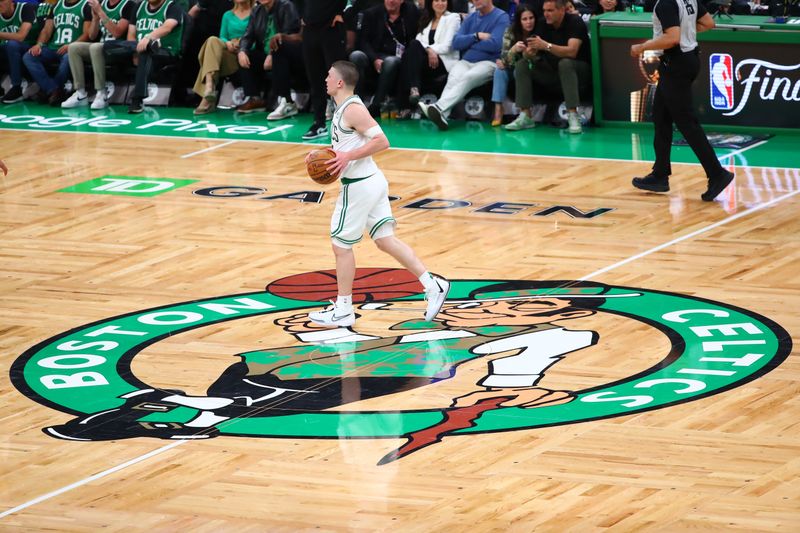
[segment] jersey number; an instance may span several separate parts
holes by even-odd
[[[56,44],[67,44],[72,42],[73,30],[71,27],[62,27],[57,30],[56,39]]]

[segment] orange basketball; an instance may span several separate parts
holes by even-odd
[[[330,173],[327,167],[327,162],[336,156],[335,152],[331,149],[328,148],[324,149],[313,150],[310,154],[307,164],[307,171],[312,180],[320,184],[328,184],[332,183],[338,179],[338,174],[334,175]]]

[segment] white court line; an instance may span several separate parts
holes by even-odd
[[[658,251],[706,232],[794,196],[800,193],[800,189],[794,191],[726,218],[706,227],[635,255],[577,279],[582,280],[588,280]],[[67,492],[101,478],[148,459],[156,455],[174,448],[188,441],[182,440],[167,445],[104,471],[21,504],[0,514],[0,519],[9,515]]]
[[[733,158],[733,156],[737,155],[751,149],[762,145],[768,142],[766,139],[746,147],[732,152],[730,153],[718,156],[717,159],[721,161],[721,160],[729,158]]]
[[[180,440],[169,444],[106,470],[36,498],[0,513],[0,519],[24,509],[74,489],[98,479],[102,478],[130,466],[146,460],[161,453],[177,447],[189,441],[185,440]]]
[[[578,279],[581,280],[587,280],[600,275],[641,258],[701,234],[733,221],[752,213],[792,197],[800,193],[800,188],[763,204],[758,205],[724,219],[688,234],[665,243],[598,270],[590,274]]]
[[[230,141],[214,146],[187,154],[181,156],[182,159],[188,158],[199,154],[218,149],[231,144],[238,142],[238,140],[230,140]]]

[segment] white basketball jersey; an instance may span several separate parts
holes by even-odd
[[[348,105],[364,105],[361,99],[358,96],[354,95],[346,99],[341,105],[337,107],[333,115],[331,135],[332,147],[336,151],[348,152],[365,145],[369,139],[352,129],[347,128],[343,123],[343,114]],[[352,161],[343,170],[341,177],[355,179],[369,177],[377,172],[378,168],[371,156]]]

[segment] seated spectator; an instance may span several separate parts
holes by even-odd
[[[182,7],[187,13],[192,22],[184,29],[190,33],[183,38],[184,44],[181,54],[184,59],[179,64],[176,78],[173,84],[173,90],[170,96],[170,100],[173,104],[193,107],[200,103],[196,101],[199,97],[187,91],[193,84],[198,75],[200,64],[190,59],[199,56],[201,48],[210,37],[220,35],[222,19],[225,13],[231,10],[234,4],[231,0],[178,0]]]
[[[535,36],[528,40],[528,54],[533,56],[534,65],[532,69],[515,69],[517,105],[522,108],[531,107],[533,99],[533,83],[538,84],[563,93],[568,113],[568,132],[576,134],[582,133],[581,121],[576,110],[580,102],[580,88],[589,86],[591,82],[590,53],[590,46],[587,28],[580,15],[566,13],[566,0],[545,0],[543,7],[544,19],[538,22],[534,31]]]
[[[216,88],[220,77],[231,75],[239,69],[238,58],[240,39],[244,34],[250,19],[253,0],[235,0],[233,8],[225,13],[222,18],[219,36],[212,36],[207,39],[200,49],[198,56],[200,67],[193,91],[203,98],[193,113],[197,115],[209,113],[215,110],[218,96]]]
[[[23,63],[40,88],[40,101],[46,100],[50,105],[59,106],[64,98],[64,84],[69,73],[68,48],[72,42],[88,42],[92,15],[90,6],[81,0],[59,0],[53,6],[37,41],[23,57]],[[45,68],[50,64],[58,64],[55,76],[51,77]]]
[[[598,15],[606,13],[621,11],[625,11],[627,7],[626,3],[621,0],[598,0],[594,10],[593,14]]]
[[[134,93],[128,110],[129,114],[138,114],[144,111],[143,101],[147,95],[147,84],[154,64],[173,62],[180,57],[183,32],[182,22],[185,12],[175,0],[143,0],[136,11],[135,15],[128,28],[127,40],[113,40],[104,42],[104,51],[107,59],[137,59],[136,67]]]
[[[452,48],[452,41],[461,23],[461,19],[458,14],[450,12],[451,0],[426,0],[418,25],[419,32],[404,53],[402,61],[402,71],[400,87],[398,92],[399,118],[407,118],[411,113],[411,109],[416,107],[420,98],[420,90],[422,79],[433,79],[446,74],[459,59],[459,53]]]
[[[492,0],[473,0],[476,11],[469,15],[463,22],[452,43],[453,48],[461,52],[461,59],[455,63],[449,72],[447,82],[441,96],[435,105],[419,104],[420,109],[426,118],[432,121],[441,130],[447,130],[449,126],[447,118],[452,107],[466,96],[471,90],[488,82],[492,79],[496,66],[495,62],[500,56],[503,35],[509,24],[509,18],[506,12],[494,7]]]
[[[533,8],[526,4],[521,4],[516,8],[512,24],[505,32],[503,42],[503,48],[500,59],[496,61],[497,67],[494,73],[492,100],[495,104],[492,126],[498,126],[502,123],[503,111],[503,102],[507,95],[509,80],[515,76],[514,71],[518,62],[522,68],[531,68],[530,59],[522,56],[527,47],[526,40],[531,37],[536,20]],[[521,109],[520,117],[505,127],[511,130],[531,128],[535,125],[531,116],[530,107]]]
[[[364,11],[375,6],[382,4],[384,0],[349,0],[342,14],[346,31],[346,53],[349,55],[356,47],[357,41],[357,37],[360,32],[363,23]]]
[[[11,86],[8,92],[2,98],[3,103],[14,103],[22,100],[22,57],[30,47],[31,30],[36,19],[36,7],[29,3],[18,3],[13,0],[0,0],[0,73],[8,73],[10,78]]]
[[[298,110],[291,96],[291,86],[292,74],[303,77],[304,71],[300,30],[301,26],[299,14],[291,0],[260,0],[254,9],[240,44],[238,58],[245,94],[249,97],[248,101],[237,107],[236,112],[247,113],[266,110],[266,104],[260,95],[265,71],[272,70],[272,93],[279,99],[276,108],[267,116],[267,120],[280,120],[297,114]]]
[[[349,56],[350,61],[356,65],[359,71],[359,94],[363,98],[364,80],[377,77],[377,85],[372,101],[367,108],[372,116],[380,116],[381,108],[387,95],[396,93],[398,76],[402,57],[405,51],[416,35],[419,18],[419,12],[415,5],[401,0],[384,0],[382,5],[375,6],[365,11],[357,48]]]
[[[62,108],[71,108],[87,105],[88,101],[88,95],[85,84],[85,69],[84,64],[87,59],[91,62],[94,78],[95,97],[91,105],[91,109],[102,109],[108,106],[106,91],[106,72],[104,50],[104,42],[124,38],[127,34],[130,22],[134,17],[136,5],[134,0],[104,0],[101,4],[100,0],[88,0],[92,15],[89,36],[91,40],[95,40],[100,34],[100,42],[75,42],[68,48],[68,58],[75,91],[68,99],[61,104]]]

